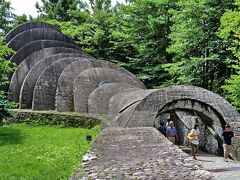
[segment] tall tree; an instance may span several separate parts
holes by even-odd
[[[225,81],[225,85],[221,87],[223,88],[225,97],[240,111],[240,0],[236,0],[235,3],[237,6],[237,8],[232,10],[228,10],[221,18],[221,24],[219,34],[221,38],[225,41],[229,43],[230,45],[228,48],[229,51],[232,52],[233,56],[232,58],[227,60],[227,64],[231,69],[231,77],[227,80]]]
[[[234,6],[232,1],[226,0],[221,1],[217,0],[193,0],[189,1],[183,0],[178,0],[176,4],[178,8],[170,11],[172,15],[172,20],[174,24],[171,28],[171,34],[168,36],[171,40],[171,44],[168,48],[168,52],[173,54],[173,63],[165,64],[164,68],[171,74],[170,83],[175,84],[188,84],[200,86],[207,89],[215,91],[219,91],[219,87],[224,83],[224,79],[228,76],[227,67],[224,61],[231,55],[225,49],[228,44],[224,43],[217,35],[218,29],[220,25],[220,18],[226,10]]]
[[[114,44],[117,40],[118,33],[121,31],[118,29],[122,27],[122,22],[119,18],[117,14],[111,6],[111,0],[90,0],[90,12],[89,17],[86,23],[82,24],[79,30],[79,42],[82,47],[89,53],[96,57],[96,58],[114,61],[118,61],[123,56],[117,56],[121,53],[111,48],[118,45]]]
[[[133,57],[129,57],[129,62],[127,62],[126,66],[129,70],[133,72],[142,80],[143,80],[148,87],[157,87],[161,85],[166,78],[166,74],[163,70],[162,65],[171,61],[171,57],[166,51],[170,41],[168,38],[170,31],[171,22],[170,19],[171,16],[168,11],[175,6],[174,1],[166,0],[130,0],[129,4],[121,7],[122,17],[124,20],[126,28],[126,32],[130,37],[129,41],[131,41],[137,52]]]
[[[11,26],[14,22],[15,17],[16,19],[16,15],[12,13],[11,3],[9,1],[1,0],[0,1],[0,33],[5,33],[11,29]]]
[[[8,115],[9,115],[7,109],[14,106],[14,104],[8,101],[4,93],[1,89],[1,86],[3,86],[9,83],[7,75],[9,72],[13,71],[14,67],[14,66],[10,61],[6,60],[6,57],[8,57],[13,54],[13,50],[9,49],[5,44],[2,37],[0,37],[0,125],[2,125],[2,118],[3,118]]]
[[[42,18],[44,18],[52,20],[65,21],[69,21],[73,19],[76,15],[77,13],[78,17],[80,15],[82,11],[84,11],[87,4],[85,3],[81,0],[70,0],[72,1],[66,0],[42,0],[42,5],[41,5],[38,3],[36,3],[36,7]],[[84,18],[84,13],[83,16]]]
[[[135,52],[133,46],[129,43],[128,39],[130,35],[125,32],[124,22],[122,21],[120,13],[119,4],[113,8],[111,5],[111,0],[91,0],[86,12],[89,14],[86,17],[86,21],[82,23],[77,23],[80,17],[75,16],[73,22],[65,22],[57,23],[63,32],[69,35],[82,47],[84,51],[90,54],[98,59],[102,59],[113,62],[121,64],[122,62],[126,62],[127,57],[131,56],[132,53]]]

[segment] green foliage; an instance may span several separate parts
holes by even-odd
[[[10,5],[12,4],[8,1],[2,0],[0,2],[0,34],[3,33],[4,33],[10,30],[11,28],[11,26],[14,22],[15,17],[16,19],[16,15],[11,12],[12,10],[12,9]]]
[[[11,62],[6,60],[6,57],[8,57],[13,54],[13,51],[6,46],[3,42],[3,40],[0,36],[0,87],[1,87],[2,87],[7,84],[9,83],[8,77],[7,75],[8,73],[13,71],[14,70],[14,66]],[[1,88],[0,89],[0,126],[2,123],[3,118],[7,117],[9,114],[7,110],[15,105],[14,104],[14,103],[9,102],[5,96],[3,92],[2,90],[1,92]]]
[[[17,17],[14,23],[14,26],[16,26],[27,22],[28,20],[27,16],[24,14],[23,15],[17,16]]]
[[[239,65],[238,73],[234,75],[233,74],[229,80],[226,80],[226,84],[223,86],[222,87],[224,90],[225,94],[224,94],[227,99],[240,111],[240,67]]]
[[[235,106],[236,106],[239,111],[240,109],[240,2],[239,0],[234,3],[237,5],[238,9],[233,10],[229,10],[226,12],[224,14],[221,18],[221,24],[219,32],[219,36],[226,42],[230,44],[227,49],[232,52],[233,56],[233,57],[226,62],[231,69],[232,69],[231,73],[231,77],[227,80],[225,81],[225,85],[221,87],[223,88],[225,97]]]
[[[176,1],[160,0],[156,1],[150,0],[135,0],[131,1],[129,5],[122,6],[120,12],[124,14],[123,16],[124,22],[126,25],[126,33],[130,35],[127,41],[131,42],[136,51],[133,56],[129,57],[129,62],[126,62],[125,67],[131,71],[144,81],[147,86],[150,87],[157,86],[161,85],[166,78],[166,74],[163,70],[162,65],[166,63],[171,61],[171,56],[165,51],[169,45],[168,35],[170,32],[170,27],[172,24],[170,21],[170,15],[168,11],[175,6],[174,3]]]
[[[14,51],[6,46],[4,42],[3,41],[3,37],[0,37],[0,86],[5,85],[8,83],[9,83],[7,75],[9,72],[13,72],[14,68],[14,66],[10,61],[6,60],[6,58],[12,55],[13,55]]]
[[[9,114],[8,109],[12,108],[16,106],[16,104],[12,102],[9,102],[8,99],[7,99],[2,91],[0,91],[0,125],[2,125],[2,122],[3,118],[6,118],[10,116],[10,112]]]
[[[67,127],[80,127],[91,128],[95,126],[103,123],[102,119],[97,117],[89,116],[91,115],[78,114],[70,113],[70,114],[54,112],[44,111],[34,111],[16,110],[12,110],[11,113],[11,117],[7,118],[7,122],[11,124],[12,123],[24,123],[32,125],[57,125]]]
[[[223,61],[231,56],[226,50],[227,44],[220,39],[217,34],[220,23],[219,19],[226,9],[234,7],[233,6],[232,2],[227,0],[220,3],[216,0],[211,1],[207,0],[196,0],[190,1],[180,0],[176,2],[177,8],[170,11],[172,15],[173,26],[171,26],[171,32],[169,36],[171,40],[171,44],[168,48],[168,52],[173,54],[173,62],[163,66],[167,72],[171,75],[171,84],[189,84],[204,87],[204,88],[219,92],[219,87],[224,83],[224,79],[228,77],[226,63]]]
[[[70,0],[72,1],[66,0],[42,0],[42,5],[41,7],[37,1],[36,6],[36,7],[39,13],[41,13],[40,17],[47,19],[53,20],[55,19],[59,21],[69,21],[73,19],[76,15],[77,13],[77,16],[82,18],[85,17],[85,11],[87,4],[85,3],[81,0]]]
[[[91,146],[86,140],[86,135],[92,135],[93,140],[94,140],[99,130],[99,125],[91,129],[73,128],[47,127],[49,126],[32,127],[22,124],[20,125],[2,126],[0,129],[0,179],[67,179],[76,171],[78,166],[81,162],[83,156]]]
[[[219,34],[220,37],[224,39],[224,41],[229,43],[230,45],[228,48],[238,60],[239,62],[240,58],[240,11],[238,11],[228,10],[221,18],[221,24]]]
[[[138,76],[149,88],[179,84],[196,85],[216,92],[222,94],[221,86],[230,84],[230,81],[224,81],[232,75],[238,75],[238,71],[233,66],[239,65],[239,23],[239,0],[225,0],[221,1],[215,0],[176,0],[172,1],[168,0],[128,0],[126,4],[118,4],[112,8],[111,4],[111,0],[90,0],[88,5],[79,0],[67,1],[42,0],[43,6],[37,7],[41,15],[38,20],[44,20],[58,26],[65,34],[70,36],[83,50],[96,58],[113,62],[122,66]],[[224,86],[224,93],[227,94],[226,89]]]

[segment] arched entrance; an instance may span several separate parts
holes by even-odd
[[[166,123],[166,117],[169,117],[174,123],[178,131],[179,137],[179,145],[187,145],[188,142],[186,137],[193,127],[195,123],[199,123],[201,127],[200,132],[201,132],[200,137],[200,148],[208,152],[213,154],[222,155],[222,146],[221,133],[223,128],[226,123],[222,116],[212,107],[200,101],[192,99],[180,99],[169,102],[165,105],[159,110],[157,115],[155,119],[155,128],[159,123],[161,121]]]

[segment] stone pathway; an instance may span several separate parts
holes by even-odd
[[[180,149],[169,141],[158,131],[154,128],[105,128],[99,135],[95,141],[91,155],[95,159],[84,163],[80,165],[76,173],[71,178],[72,180],[79,179],[85,180],[86,179],[106,179],[129,180],[134,179],[151,180],[155,179],[160,180],[174,180],[185,179],[204,180],[213,179],[213,174],[203,169],[199,161],[195,161]]]
[[[222,157],[217,156],[209,154],[202,152],[200,152],[199,156],[198,154],[198,159],[205,170],[207,170],[213,173],[217,180],[239,180],[240,178],[240,162],[230,160],[227,162],[224,161]]]

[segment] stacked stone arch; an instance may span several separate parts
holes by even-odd
[[[111,125],[121,127],[158,127],[159,120],[164,120],[164,116],[173,112],[176,118],[175,121],[182,129],[184,134],[192,126],[182,117],[185,112],[199,118],[216,142],[214,146],[214,150],[208,150],[215,153],[220,148],[219,129],[223,128],[225,123],[240,123],[240,116],[236,109],[229,103],[221,97],[207,90],[198,87],[188,86],[175,86],[162,89],[147,89],[141,81],[134,75],[126,70],[106,61],[98,60],[82,51],[71,39],[63,34],[55,27],[46,23],[36,22],[32,22],[23,24],[12,30],[6,37],[6,43],[17,52],[9,60],[17,64],[17,69],[13,74],[9,74],[9,79],[11,82],[8,88],[9,98],[14,101],[19,103],[19,107],[36,110],[42,110],[71,111],[95,114],[99,114],[106,117],[112,122]]]

